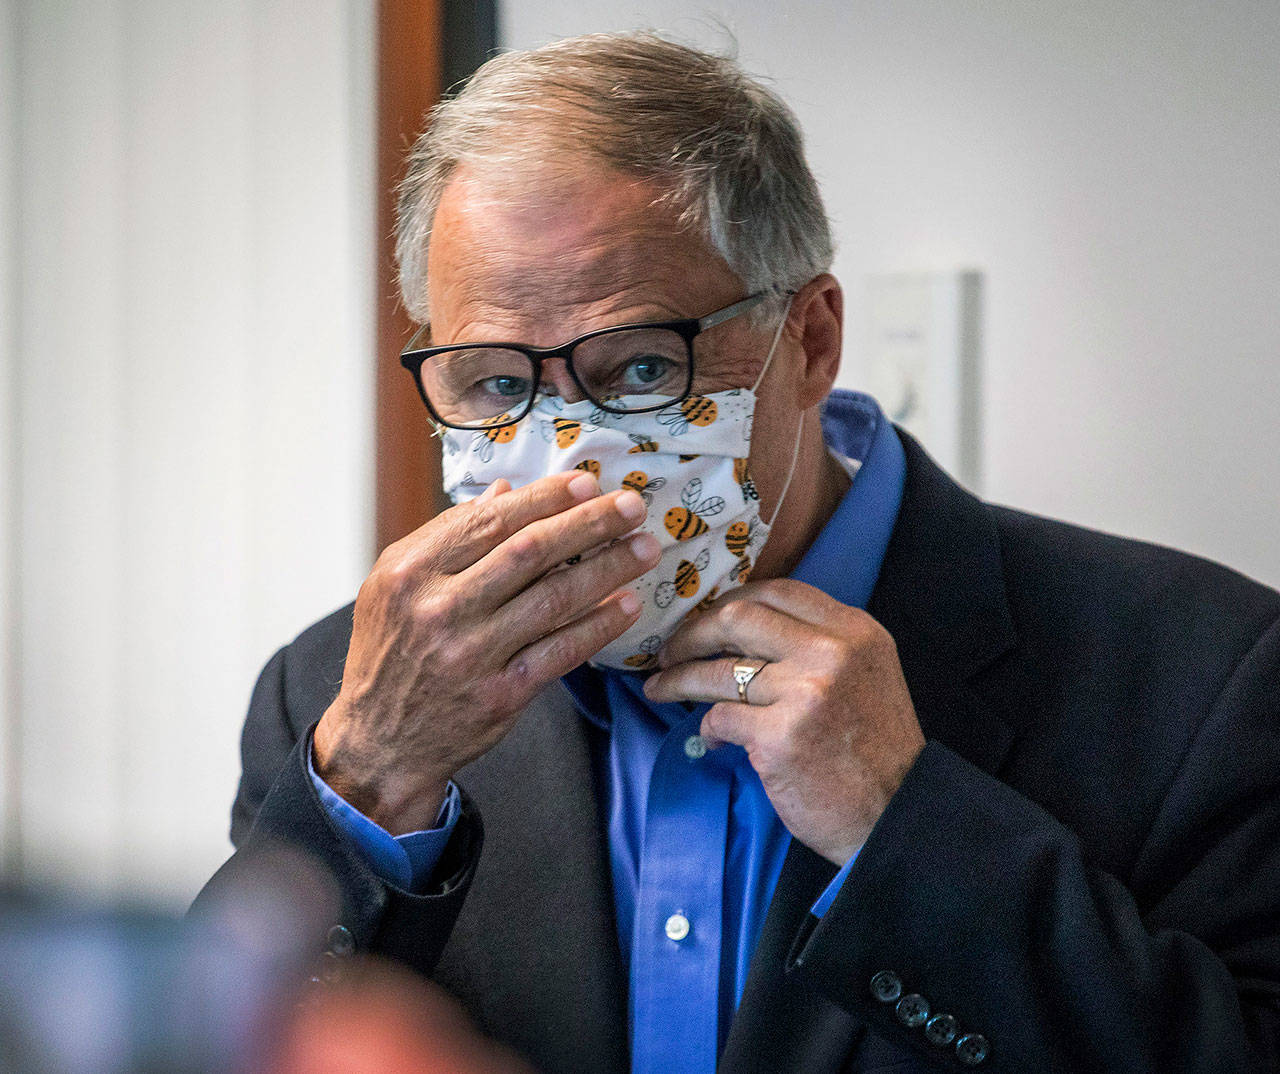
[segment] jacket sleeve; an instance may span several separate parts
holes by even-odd
[[[277,652],[263,669],[255,688],[241,738],[242,774],[232,813],[231,838],[236,851],[196,898],[193,913],[216,900],[230,902],[281,875],[280,857],[300,851],[320,867],[318,874],[328,879],[336,896],[334,914],[325,931],[330,936],[336,925],[346,929],[358,949],[395,959],[426,975],[430,975],[452,930],[475,871],[483,839],[482,822],[473,802],[460,787],[462,813],[426,888],[417,895],[382,880],[370,869],[359,849],[343,837],[321,803],[307,766],[314,721],[300,736],[292,730],[298,716],[318,719],[320,713],[291,713],[286,695],[288,647]],[[298,897],[314,904],[315,892],[298,892]]]
[[[791,951],[790,965],[829,997],[938,1071],[964,1069],[961,1052],[991,1072],[1044,1071],[1209,1074],[1280,1071],[1280,633],[1275,622],[1239,664],[1184,757],[1133,867],[1125,880],[1088,867],[1075,835],[1042,808],[937,742],[930,742],[876,826],[832,905],[820,921],[810,916]]]

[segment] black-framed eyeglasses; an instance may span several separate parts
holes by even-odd
[[[514,424],[527,415],[538,394],[544,360],[561,357],[580,393],[607,413],[624,414],[658,410],[685,399],[692,391],[694,376],[693,340],[701,333],[752,309],[772,293],[764,290],[700,318],[626,324],[592,331],[553,348],[537,348],[515,343],[467,343],[417,348],[430,326],[422,325],[401,354],[401,364],[412,374],[423,402],[438,424],[460,429],[492,429]]]

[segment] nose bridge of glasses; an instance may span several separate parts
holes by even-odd
[[[577,402],[587,398],[569,371],[567,359],[560,353],[553,356],[542,356],[540,360],[539,393],[546,395],[557,396],[567,403]]]

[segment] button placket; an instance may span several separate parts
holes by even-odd
[[[647,792],[632,937],[632,968],[641,967],[629,1000],[634,1034],[646,1038],[646,1069],[715,1069],[717,1044],[717,996],[722,922],[724,851],[708,856],[707,846],[723,846],[729,811],[730,776],[718,766],[692,756],[698,723],[692,718],[669,729],[656,756]],[[691,825],[691,814],[714,819],[710,830],[703,819]]]

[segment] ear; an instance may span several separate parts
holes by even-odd
[[[795,295],[791,307],[789,333],[798,334],[803,356],[803,368],[797,386],[799,408],[806,410],[825,399],[833,387],[840,364],[843,333],[843,292],[836,278],[827,272],[806,283]]]

